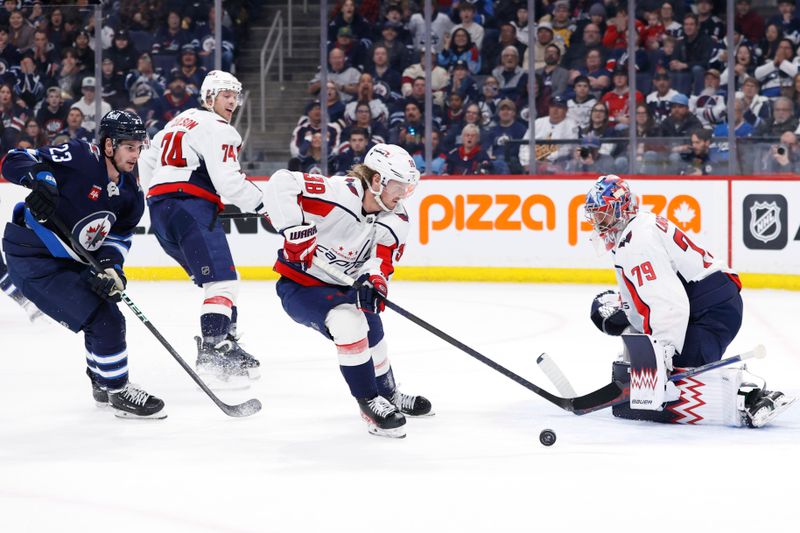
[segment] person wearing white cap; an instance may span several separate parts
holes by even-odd
[[[81,88],[82,98],[75,102],[71,107],[78,108],[83,114],[85,118],[80,126],[91,132],[95,130],[96,124],[96,105],[95,101],[96,93],[96,81],[94,77],[88,76],[82,79]],[[101,110],[100,117],[104,116],[111,111],[111,105],[103,100],[101,103]]]

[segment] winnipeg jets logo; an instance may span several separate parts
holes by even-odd
[[[117,186],[114,182],[109,182],[107,188],[107,192],[109,197],[117,196],[120,195],[120,194],[119,190]]]
[[[94,251],[100,248],[116,220],[116,215],[108,211],[94,212],[80,221],[73,227],[73,234],[85,249],[89,251]]]

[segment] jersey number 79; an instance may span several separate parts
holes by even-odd
[[[176,132],[169,132],[164,135],[161,144],[162,151],[161,156],[161,162],[162,166],[187,167],[187,162],[182,153],[182,139],[185,133],[184,131],[178,131]]]

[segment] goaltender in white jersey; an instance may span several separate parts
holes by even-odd
[[[142,182],[148,188],[147,199],[153,230],[162,248],[184,268],[195,284],[203,288],[205,295],[201,309],[200,323],[201,335],[195,338],[198,348],[197,368],[199,373],[217,377],[226,382],[243,377],[258,378],[258,361],[239,346],[236,328],[237,316],[238,276],[225,234],[216,216],[224,207],[221,197],[246,212],[265,213],[261,190],[246,178],[240,167],[239,156],[242,140],[230,121],[238,105],[242,87],[238,80],[229,73],[214,70],[208,73],[200,89],[200,108],[184,111],[168,123],[164,129],[155,135],[151,148],[142,155],[139,165]]]

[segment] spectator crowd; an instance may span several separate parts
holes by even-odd
[[[291,168],[315,173],[321,169],[322,142],[326,142],[331,173],[344,173],[352,164],[360,162],[372,144],[385,141],[399,144],[411,153],[423,172],[438,174],[501,174],[577,172],[585,171],[700,174],[728,173],[727,91],[735,92],[735,132],[740,173],[796,172],[800,165],[798,117],[800,110],[800,24],[795,0],[766,1],[735,0],[734,42],[728,44],[724,0],[637,0],[635,13],[628,13],[627,0],[535,0],[535,20],[529,19],[526,0],[435,0],[430,36],[426,34],[420,0],[342,0],[333,5],[328,30],[327,88],[322,89],[319,72],[309,83],[310,100],[290,139]],[[628,66],[629,17],[634,17],[636,117],[629,117],[631,84]],[[433,131],[425,131],[425,61],[430,56]],[[322,140],[320,103],[324,97],[330,122]],[[433,162],[425,169],[424,144],[427,136],[433,142]],[[535,153],[530,154],[528,119],[534,113]],[[631,162],[628,140],[630,127],[635,127],[638,141]],[[533,53],[534,95],[528,95],[529,61]],[[734,54],[734,71],[728,71],[728,54]],[[529,31],[534,33],[533,51],[528,49]]]
[[[181,111],[196,106],[199,88],[208,69],[212,68],[216,51],[213,0],[145,0],[103,1],[99,44],[95,39],[94,7],[87,0],[59,1],[3,0],[0,6],[0,148],[4,153],[13,147],[34,148],[48,144],[59,144],[73,138],[93,141],[96,124],[96,98],[101,99],[101,116],[113,108],[134,110],[144,119],[150,132],[154,133]],[[225,1],[221,43],[223,70],[235,71],[233,59],[238,38],[246,34],[248,22],[260,5],[256,0]],[[99,45],[101,54],[101,79],[95,78],[96,50]]]

